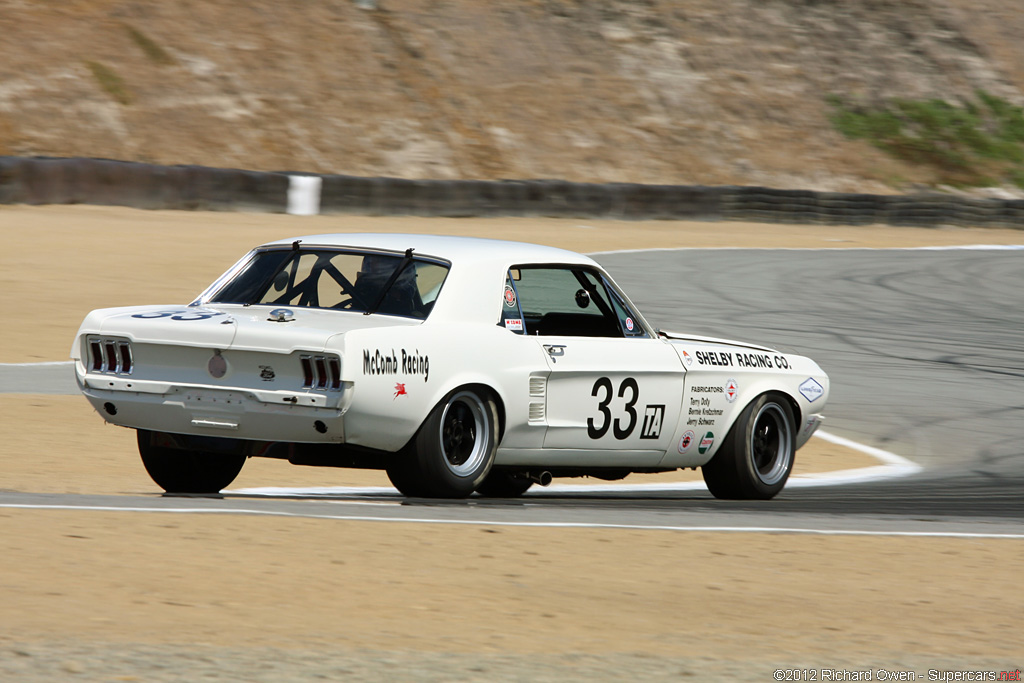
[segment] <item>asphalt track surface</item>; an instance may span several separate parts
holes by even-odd
[[[812,357],[829,373],[832,383],[827,427],[830,432],[896,453],[923,466],[921,473],[893,480],[825,487],[787,487],[775,500],[762,502],[717,501],[705,491],[624,488],[614,491],[533,490],[518,500],[427,501],[401,498],[397,493],[375,489],[269,496],[237,492],[211,497],[46,495],[0,491],[0,506],[48,507],[287,515],[384,521],[641,528],[794,531],[799,532],[1024,536],[1024,298],[1024,249],[1016,248],[890,250],[848,249],[816,250],[700,249],[609,253],[597,256],[655,327],[749,341]],[[4,386],[15,388],[27,380],[38,389],[41,378],[53,393],[68,393],[67,365],[2,368]]]

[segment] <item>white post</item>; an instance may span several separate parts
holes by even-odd
[[[287,213],[294,215],[318,215],[320,208],[322,178],[318,176],[290,175],[288,194]]]

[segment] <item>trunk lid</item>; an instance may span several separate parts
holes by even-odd
[[[416,324],[420,321],[381,315],[366,316],[360,313],[293,307],[249,306],[228,304],[197,307],[147,306],[118,312],[104,319],[100,334],[128,336],[138,343],[158,344],[277,353],[290,353],[298,350],[323,351],[330,337],[355,329]]]

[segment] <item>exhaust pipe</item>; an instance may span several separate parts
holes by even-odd
[[[528,479],[533,482],[538,484],[543,487],[548,487],[551,483],[553,478],[550,472],[546,471],[544,471],[537,473],[531,471],[528,475]]]

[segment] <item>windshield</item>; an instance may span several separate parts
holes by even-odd
[[[429,314],[448,272],[448,265],[439,261],[411,256],[411,250],[405,256],[387,253],[308,248],[286,248],[261,250],[210,299],[210,303],[228,303],[336,309],[368,313],[379,313],[423,319]]]

